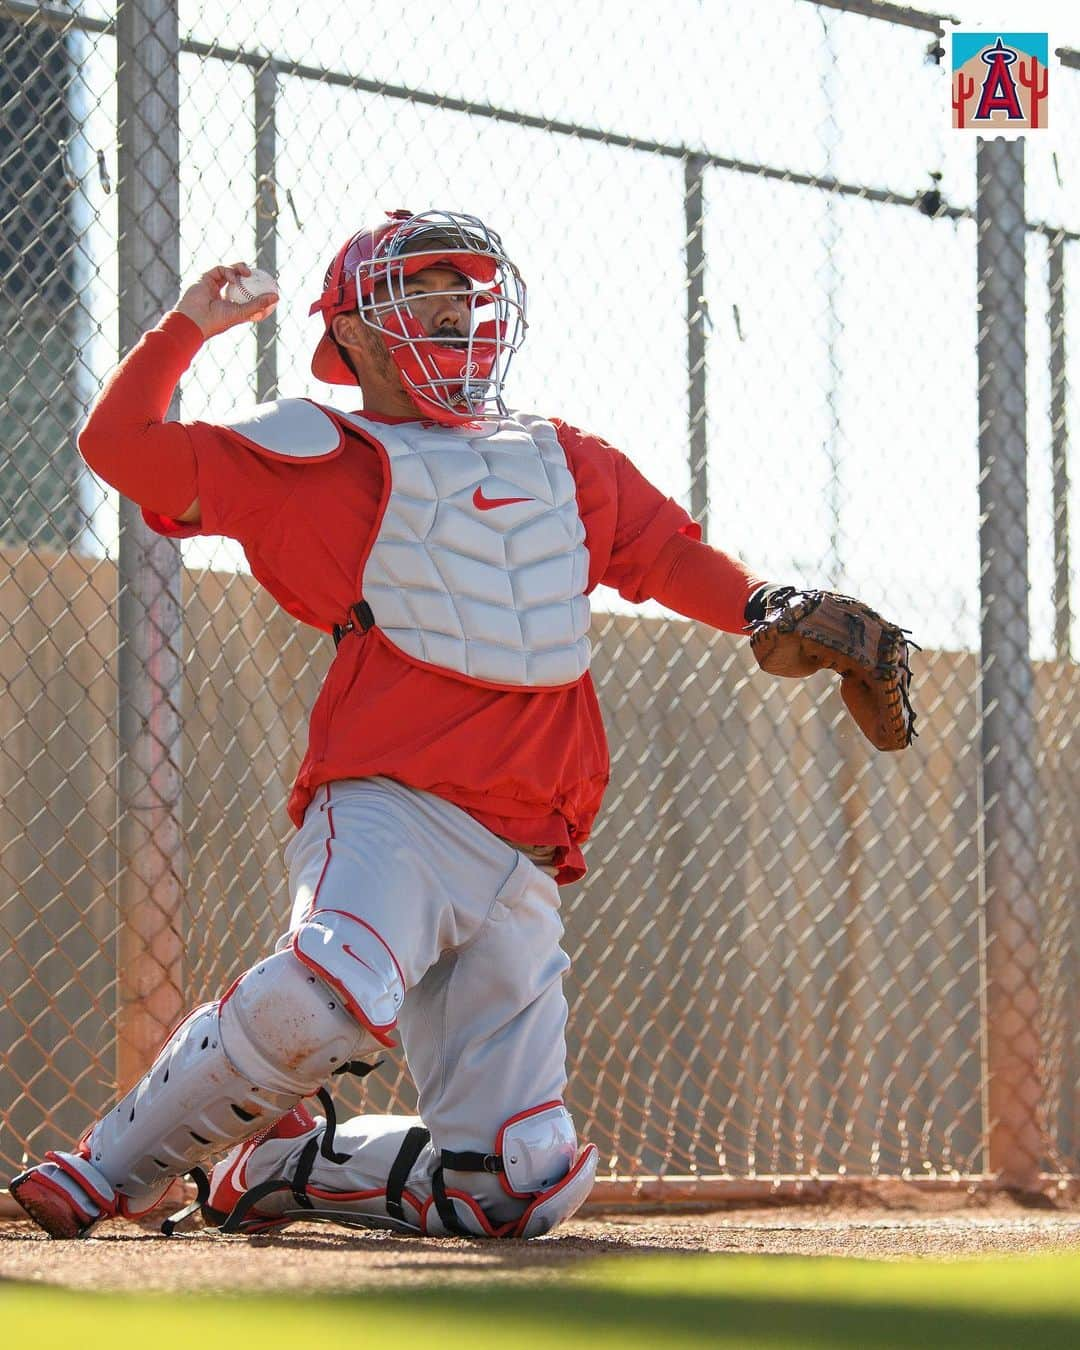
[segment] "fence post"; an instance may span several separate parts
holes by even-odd
[[[254,75],[255,141],[255,230],[256,266],[277,276],[277,259],[276,117],[277,74],[269,55]],[[255,326],[256,348],[256,397],[259,402],[271,401],[278,396],[277,350],[278,322],[275,311]]]
[[[1062,231],[1049,237],[1049,277],[1050,303],[1048,315],[1050,346],[1050,397],[1052,464],[1052,490],[1054,582],[1053,587],[1055,657],[1063,662],[1071,659],[1070,561],[1068,499],[1069,490],[1068,459],[1064,238]]]
[[[977,148],[979,449],[980,467],[981,650],[980,665],[982,833],[984,902],[988,1169],[1005,1187],[1028,1190],[1037,1185],[1041,1157],[1040,1112],[1041,1108],[1038,968],[1041,948],[1033,692],[1028,603],[1024,141],[980,140]]]
[[[179,545],[148,530],[135,504],[121,499],[118,572],[119,686],[117,1017],[117,1079],[121,1091],[145,1070],[165,1035],[182,1010],[182,863],[180,746],[181,632],[181,563]],[[117,49],[119,263],[119,342],[126,352],[176,299],[179,273],[179,30],[176,0],[119,0],[116,17]]]
[[[690,471],[690,514],[701,524],[703,538],[708,539],[708,514],[709,504],[708,471],[706,367],[706,340],[707,304],[705,298],[705,264],[703,182],[708,160],[703,156],[690,154],[685,160],[685,191],[684,198],[686,241],[689,463]]]

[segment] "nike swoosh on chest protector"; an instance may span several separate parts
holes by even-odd
[[[487,498],[483,496],[482,488],[478,486],[475,490],[472,500],[474,505],[480,510],[489,510],[497,507],[534,500],[530,497]]]
[[[487,421],[470,431],[408,424],[377,424],[351,414],[348,419],[380,448],[388,493],[363,571],[360,590],[371,608],[384,641],[409,661],[499,688],[567,688],[581,680],[589,667],[589,558],[575,479],[553,423],[526,413]]]

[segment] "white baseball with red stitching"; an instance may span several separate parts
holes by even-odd
[[[266,295],[279,296],[280,290],[278,282],[268,271],[256,268],[251,271],[250,275],[243,277],[238,281],[227,283],[224,292],[224,298],[232,303],[244,304]]]

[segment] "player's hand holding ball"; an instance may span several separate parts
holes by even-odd
[[[218,266],[203,275],[182,294],[175,308],[196,323],[206,339],[242,323],[259,321],[271,313],[279,299],[278,283],[269,273],[240,262],[229,266]]]

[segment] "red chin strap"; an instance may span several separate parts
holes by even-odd
[[[399,308],[384,319],[377,331],[400,374],[405,392],[426,418],[448,425],[472,423],[485,415],[499,352],[500,336],[496,320],[477,325],[463,347],[444,339],[430,337],[416,319]]]

